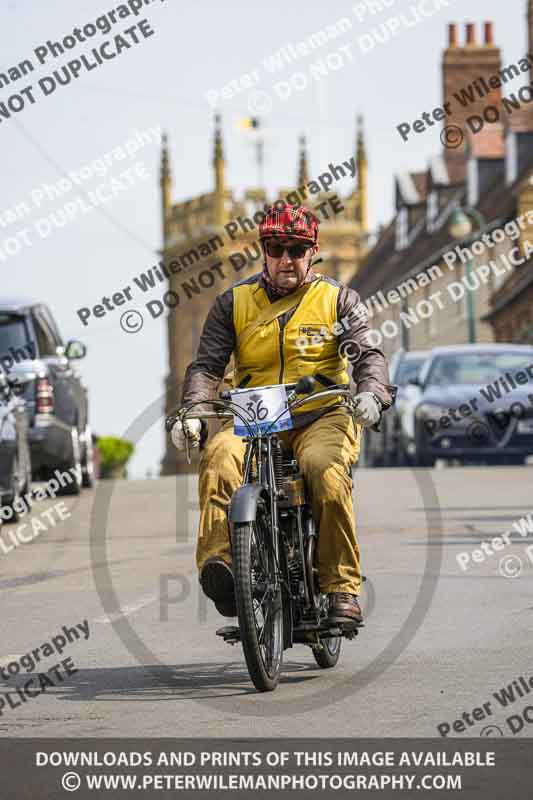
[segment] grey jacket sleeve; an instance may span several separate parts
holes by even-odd
[[[195,360],[188,365],[185,375],[182,396],[182,406],[198,401],[216,399],[218,388],[235,347],[235,333],[233,321],[233,294],[232,289],[228,289],[217,297],[209,312],[203,327]],[[203,408],[199,405],[198,410],[213,410],[211,406]]]
[[[347,357],[353,368],[353,378],[359,392],[366,391],[373,392],[380,400],[385,410],[394,403],[397,387],[389,383],[389,378],[387,362],[383,351],[377,346],[370,343],[368,335],[370,331],[368,323],[368,313],[358,294],[355,290],[342,286],[337,299],[337,310],[338,320],[344,328],[339,335],[339,352]]]

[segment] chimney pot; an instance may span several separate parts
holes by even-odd
[[[493,22],[485,22],[484,26],[485,34],[485,45],[493,45]]]
[[[457,47],[457,27],[456,23],[451,23],[448,28],[449,34],[449,47]]]
[[[475,27],[474,23],[466,23],[466,45],[475,45]]]

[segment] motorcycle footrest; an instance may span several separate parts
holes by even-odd
[[[302,631],[302,632],[306,631],[315,632],[320,629],[320,624],[315,621],[301,621],[295,626],[295,630]]]
[[[327,623],[320,628],[319,635],[322,638],[333,636],[344,636],[350,639],[357,635],[360,628],[364,627],[364,623],[349,622],[345,623],[337,622]]]
[[[216,635],[221,637],[226,642],[233,644],[240,642],[240,631],[238,626],[225,626],[220,628],[216,630]]]
[[[335,637],[342,635],[342,630],[338,625],[333,625],[325,628],[321,628],[319,632],[320,638]]]
[[[359,634],[358,633],[359,627],[363,626],[359,626],[352,629],[348,629],[343,631],[343,636],[348,639],[350,640]]]

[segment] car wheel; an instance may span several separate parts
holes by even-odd
[[[501,463],[504,465],[509,465],[520,466],[525,465],[526,457],[522,456],[508,456],[502,458]]]
[[[31,493],[32,473],[31,457],[31,453],[28,445],[26,443],[26,453],[25,457],[26,461],[26,470],[24,486],[22,492],[23,495]]]
[[[409,461],[403,445],[400,439],[397,444],[396,457],[396,466],[401,467],[405,467],[409,465]]]
[[[73,427],[71,431],[72,441],[72,455],[70,461],[62,466],[62,470],[69,472],[73,479],[70,483],[66,483],[57,494],[64,495],[79,495],[82,489],[83,477],[83,470],[81,460],[80,443],[77,428]]]
[[[364,466],[370,468],[381,467],[384,465],[383,454],[377,450],[375,441],[371,442],[371,431],[365,431],[364,441],[365,455],[365,462]]]
[[[95,484],[96,474],[95,476],[94,445],[90,428],[87,426],[85,430],[84,439],[85,440],[84,455],[82,461],[82,484],[84,488],[93,488]]]
[[[15,509],[15,504],[19,505],[19,502],[22,498],[25,492],[24,487],[21,493],[18,487],[20,482],[19,467],[18,460],[16,460],[13,465],[12,478],[12,488],[3,505],[10,507],[12,511],[12,516],[7,520],[3,518],[2,522],[15,523],[20,520],[20,513]]]
[[[436,459],[428,454],[427,452],[422,450],[423,451],[417,451],[415,458],[415,466],[420,467],[426,468],[430,468],[434,467]]]
[[[417,430],[415,433],[415,453],[413,457],[414,466],[418,467],[431,468],[435,465],[436,458],[430,455],[429,454],[422,443],[420,435]]]
[[[382,460],[374,451],[368,450],[365,460],[365,467],[374,468],[383,466]]]

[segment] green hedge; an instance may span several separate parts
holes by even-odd
[[[97,446],[100,453],[100,476],[104,478],[124,468],[134,452],[134,447],[133,443],[117,437],[109,436],[99,436],[97,442]]]

